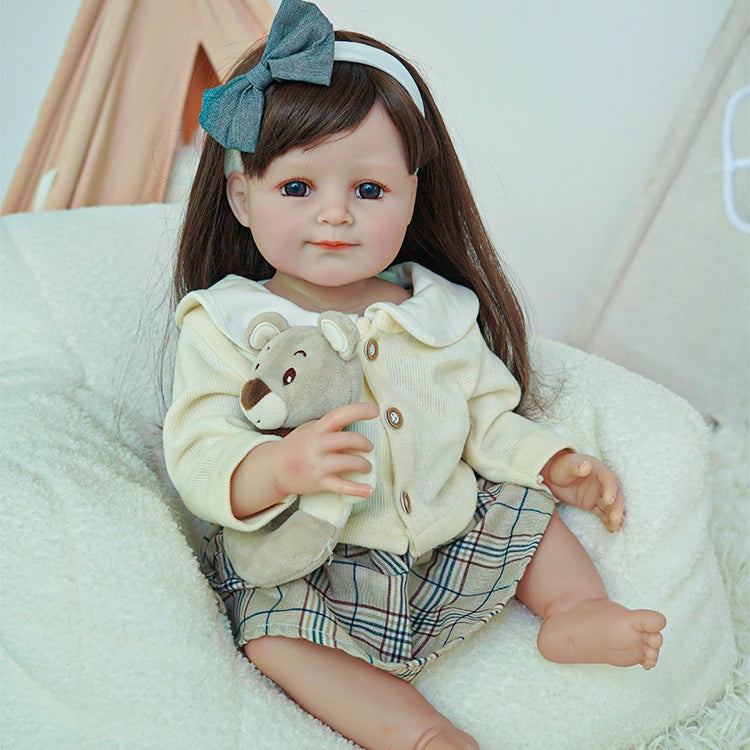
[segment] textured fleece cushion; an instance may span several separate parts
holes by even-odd
[[[3,440],[0,456],[2,578],[0,716],[3,739],[11,748],[167,747],[335,748],[352,746],[294,705],[234,650],[225,620],[201,574],[194,553],[203,527],[185,514],[160,470],[158,423],[160,408],[154,361],[166,320],[165,292],[180,209],[157,205],[12,216],[0,221],[3,337],[0,360]],[[597,564],[612,596],[627,605],[661,608],[669,619],[659,665],[653,670],[548,664],[536,652],[537,619],[514,603],[484,629],[428,668],[416,683],[429,699],[487,748],[625,748],[652,737],[721,693],[736,659],[726,602],[709,537],[704,428],[698,413],[672,393],[617,366],[553,342],[539,341],[533,358],[556,397],[543,418],[587,451],[601,456],[620,475],[627,502],[627,522],[621,533],[609,535],[594,517],[566,507],[563,514]]]

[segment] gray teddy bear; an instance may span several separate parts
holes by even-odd
[[[290,326],[282,315],[272,312],[257,315],[248,325],[248,345],[257,355],[251,379],[246,382],[240,396],[240,405],[243,413],[256,430],[283,436],[299,425],[323,416],[335,408],[361,399],[363,378],[361,365],[357,355],[359,334],[355,324],[346,314],[332,311],[320,314],[317,326]],[[303,577],[318,568],[328,560],[355,503],[363,499],[330,492],[300,497],[298,507],[279,524],[272,522],[257,531],[248,532],[224,528],[225,549],[237,573],[254,586],[273,586]],[[356,476],[357,481],[373,481],[371,472],[366,477]]]

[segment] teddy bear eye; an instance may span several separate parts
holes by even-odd
[[[284,385],[288,385],[293,382],[296,377],[296,372],[294,368],[289,368],[283,375],[282,381]]]

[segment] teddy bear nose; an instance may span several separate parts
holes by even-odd
[[[251,409],[265,396],[272,392],[265,383],[259,377],[246,382],[242,390],[240,399],[242,407],[247,410]]]

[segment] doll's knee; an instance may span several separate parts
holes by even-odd
[[[247,642],[243,645],[243,650],[247,657],[255,667],[265,674],[272,670],[274,664],[278,664],[280,659],[288,657],[288,652],[295,640],[281,636],[263,636]]]

